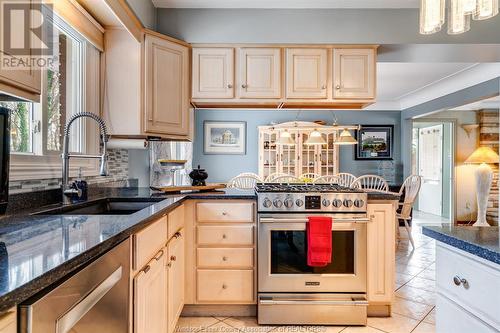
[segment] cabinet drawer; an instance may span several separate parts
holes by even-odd
[[[471,255],[459,250],[444,245],[438,244],[436,250],[436,289],[448,298],[459,304],[464,308],[477,316],[487,323],[500,327],[500,298],[500,292],[498,292],[498,281],[500,281],[500,271],[486,264],[479,262],[480,258],[474,259],[470,258]],[[466,280],[468,282],[456,285],[454,279],[455,277]]]
[[[243,268],[252,269],[254,265],[254,250],[251,248],[197,248],[197,262],[199,268]]]
[[[196,208],[197,222],[244,222],[249,223],[254,222],[254,204],[250,202],[235,203],[221,202],[212,202],[208,203],[197,203]]]
[[[254,270],[197,270],[197,298],[199,302],[212,302],[216,303],[221,302],[248,303],[254,301],[254,284],[253,282]]]
[[[160,249],[165,245],[167,238],[167,217],[163,217],[158,220],[146,228],[140,231],[133,236],[133,249],[134,253],[133,258],[133,269],[137,270],[144,266],[157,252]]]
[[[184,212],[184,206],[180,206],[168,214],[168,235],[167,239],[169,239],[178,231],[184,226],[184,221],[185,217]]]
[[[12,309],[3,314],[0,315],[0,332],[3,333],[16,333],[17,331],[16,316],[16,310]]]
[[[197,241],[198,245],[234,245],[238,246],[253,245],[254,237],[253,226],[250,225],[246,226],[199,226],[197,229]]]

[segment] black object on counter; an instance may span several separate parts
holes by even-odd
[[[200,168],[199,164],[197,169],[193,169],[190,173],[189,176],[192,180],[192,186],[205,186],[206,184],[205,180],[208,178],[208,174],[205,170]]]
[[[0,107],[0,173],[0,214],[5,214],[8,202],[9,176],[10,147],[10,110],[4,107]]]

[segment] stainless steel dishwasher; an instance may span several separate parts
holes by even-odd
[[[129,312],[129,303],[130,241],[126,240],[50,291],[40,296],[32,298],[20,305],[20,333],[93,333],[97,332],[116,333],[128,332]]]

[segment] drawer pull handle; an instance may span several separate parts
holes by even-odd
[[[224,216],[228,215],[227,214],[227,212],[223,211],[222,214]]]
[[[171,261],[176,261],[176,256],[171,255],[173,256],[170,257]]]
[[[145,266],[142,270],[146,275],[151,268],[150,265],[146,265],[148,266]]]
[[[227,237],[226,234],[223,234],[222,237],[224,239],[228,238]]]
[[[163,250],[160,250],[157,255],[158,256],[156,256],[153,258],[157,261],[163,256],[164,252]]]
[[[174,235],[174,236],[176,239],[182,237],[182,234],[180,232],[176,232]]]
[[[227,289],[227,285],[225,284],[223,284],[222,287],[222,289]]]
[[[167,267],[170,267],[168,268],[172,267],[172,262],[169,262],[167,265]]]
[[[454,276],[453,279],[454,284],[457,286],[463,285],[465,287],[463,288],[468,288],[468,281],[465,279],[458,276]]]
[[[225,256],[223,256],[222,259],[223,261],[227,261],[229,259]]]

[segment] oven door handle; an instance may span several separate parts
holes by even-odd
[[[299,218],[267,218],[261,217],[259,220],[260,223],[307,223],[309,219]],[[369,218],[344,218],[346,219],[338,218],[334,218],[334,223],[367,223],[371,221],[371,219]]]
[[[278,300],[274,299],[268,300],[259,300],[259,304],[264,305],[343,305],[368,306],[368,301],[364,300],[298,300],[286,299]]]

